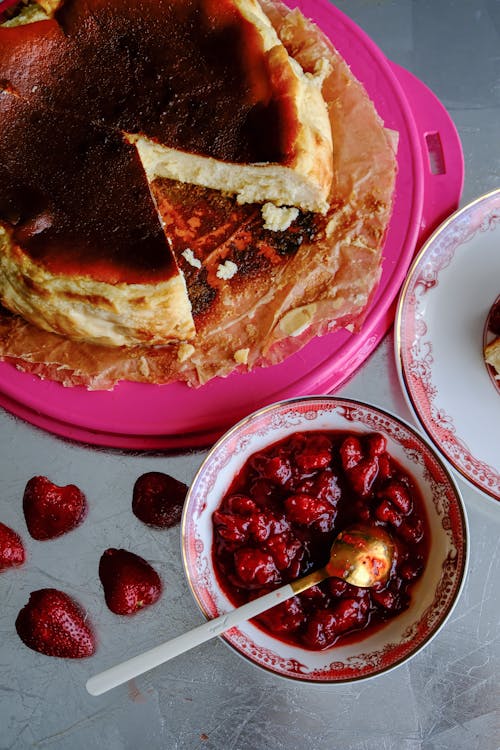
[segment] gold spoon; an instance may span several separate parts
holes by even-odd
[[[382,527],[357,524],[350,527],[339,534],[332,544],[330,558],[326,566],[301,578],[247,603],[163,644],[104,671],[90,678],[86,684],[87,691],[92,695],[99,695],[207,641],[244,621],[252,618],[330,577],[337,577],[357,586],[366,588],[387,580],[390,573],[395,553],[394,544],[389,534]]]

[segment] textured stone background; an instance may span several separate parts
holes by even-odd
[[[147,470],[166,471],[189,484],[203,458],[202,452],[176,456],[128,454],[69,444],[0,411],[0,519],[23,533],[29,551],[26,567],[0,576],[0,749],[147,750],[337,750],[497,750],[500,745],[499,682],[499,550],[500,510],[461,483],[469,517],[472,544],[468,582],[450,621],[425,650],[394,672],[360,684],[324,688],[295,684],[263,672],[248,663],[217,639],[100,698],[91,698],[83,687],[89,675],[199,624],[202,618],[184,580],[180,551],[179,528],[161,532],[146,529],[129,512],[134,479]],[[467,171],[462,204],[500,185],[500,2],[494,0],[343,0],[337,6],[356,21],[390,58],[415,74],[435,92],[453,117],[463,143]],[[14,619],[32,590],[46,586],[62,587],[88,607],[100,637],[99,652],[92,659],[75,663],[44,657],[25,648],[14,632]],[[118,620],[104,606],[97,576],[97,560],[107,546],[126,546],[153,562],[167,585],[158,605],[131,619]],[[25,483],[33,474],[46,474],[60,484],[75,482],[86,492],[91,510],[85,523],[73,533],[49,543],[33,542],[25,532],[20,503]],[[340,394],[371,401],[412,421],[399,386],[389,335]]]

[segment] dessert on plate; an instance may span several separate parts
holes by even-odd
[[[18,8],[0,28],[0,356],[20,368],[68,384],[107,389],[120,380],[166,383],[178,380],[197,386],[218,375],[275,364],[299,349],[313,337],[341,327],[359,328],[380,276],[383,244],[391,212],[396,170],[394,134],[387,131],[362,87],[320,29],[278,0],[150,0],[141,4],[111,0],[46,0]]]
[[[486,364],[490,366],[494,374],[495,381],[500,383],[500,296],[495,302],[489,312],[486,324],[484,351],[484,357]]]

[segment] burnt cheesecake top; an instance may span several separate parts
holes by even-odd
[[[111,283],[145,283],[167,278],[176,273],[176,266],[169,249],[136,151],[119,133],[93,125],[60,112],[55,122],[53,111],[36,108],[22,98],[6,93],[0,93],[0,186],[0,216],[16,245],[55,275],[91,275],[94,279]]]
[[[134,0],[121,0],[118,10],[116,0],[69,0],[57,11],[55,18],[82,61],[74,63],[70,75],[74,78],[73,87],[81,91],[80,108],[92,118],[130,133],[141,133],[170,147],[233,162],[283,162],[294,135],[287,99],[280,90],[280,81],[273,77],[260,33],[229,0],[144,0],[139,4]],[[67,99],[61,103],[66,107],[72,107]]]
[[[232,162],[282,162],[293,138],[293,118],[289,117],[288,102],[280,90],[280,81],[272,78],[262,40],[256,28],[227,0],[208,1],[184,0],[119,0],[68,0],[57,10],[53,19],[9,28],[0,28],[0,83],[39,106],[56,112],[65,111],[83,119],[130,133],[140,133],[171,147]]]

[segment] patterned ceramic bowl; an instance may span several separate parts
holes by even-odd
[[[444,464],[424,438],[413,428],[392,415],[372,406],[346,399],[314,396],[284,401],[262,409],[243,420],[225,434],[210,451],[193,482],[187,497],[182,524],[184,568],[193,594],[205,617],[211,618],[235,608],[217,580],[212,553],[214,536],[212,516],[240,469],[252,454],[296,432],[313,431],[337,431],[363,433],[381,433],[387,441],[387,451],[416,482],[425,507],[429,528],[428,558],[423,573],[412,589],[409,607],[376,629],[319,651],[288,643],[267,633],[252,621],[227,631],[223,636],[229,645],[256,665],[288,678],[317,683],[341,683],[368,678],[392,669],[413,656],[433,638],[448,618],[459,596],[466,575],[468,548],[468,530],[466,516],[458,488]]]

